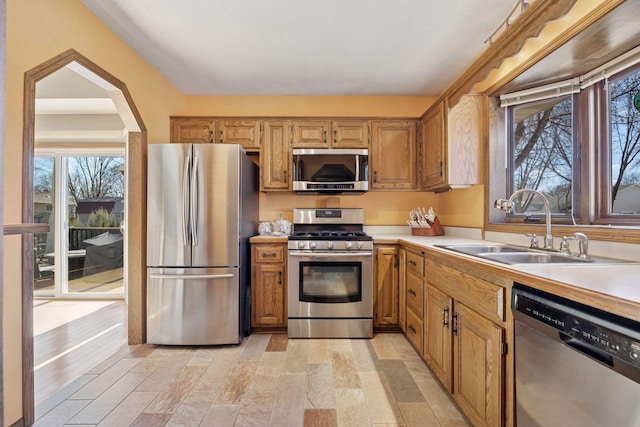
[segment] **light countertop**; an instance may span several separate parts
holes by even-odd
[[[379,244],[410,244],[432,249],[451,255],[463,257],[471,261],[479,262],[491,265],[506,272],[522,273],[531,276],[581,289],[619,299],[637,305],[638,311],[636,319],[640,321],[640,263],[600,264],[554,265],[544,264],[510,265],[483,259],[474,256],[457,253],[441,248],[434,247],[434,245],[502,243],[487,241],[447,236],[426,237],[396,234],[374,234],[374,243]]]

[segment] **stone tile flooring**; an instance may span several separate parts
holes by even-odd
[[[354,339],[288,339],[285,335],[253,334],[237,346],[195,347],[177,347],[146,345],[134,347],[124,346],[120,352],[55,394],[36,408],[37,426],[278,426],[328,427],[333,426],[467,426],[467,423],[421,359],[402,334],[377,334],[372,340]]]

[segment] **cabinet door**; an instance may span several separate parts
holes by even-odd
[[[426,312],[425,321],[424,353],[425,359],[433,371],[448,391],[452,392],[452,352],[451,319],[452,300],[449,296],[430,285],[426,285],[426,292],[425,308]]]
[[[399,251],[399,307],[398,312],[399,324],[402,331],[406,333],[406,312],[407,308],[406,301],[407,270],[406,265],[406,258],[407,252],[405,248],[400,248]]]
[[[170,118],[170,126],[171,142],[176,143],[214,143],[216,132],[216,120],[203,118]]]
[[[454,336],[454,397],[461,408],[475,426],[499,426],[503,424],[502,410],[503,406],[502,397],[502,389],[504,364],[502,351],[503,335],[503,329],[462,304],[456,302],[452,328]]]
[[[289,173],[290,157],[291,121],[265,121],[263,125],[263,141],[260,159],[260,187],[261,191],[275,190],[286,190],[290,189],[290,177]]]
[[[281,326],[285,324],[285,307],[284,264],[280,263],[276,263],[272,264],[268,263],[256,263],[254,267],[254,282],[252,288],[252,326]]]
[[[369,144],[369,121],[334,121],[332,124],[332,140],[331,144],[333,148],[368,148]]]
[[[386,190],[413,190],[417,188],[416,177],[416,127],[414,121],[373,121],[372,126],[372,141],[370,153],[371,189]]]
[[[375,287],[374,306],[374,327],[390,327],[398,325],[398,254],[397,247],[383,246],[376,248],[375,261],[376,274],[374,275],[376,279]]]
[[[257,151],[260,147],[260,128],[261,122],[258,120],[225,120],[220,123],[219,138],[217,142],[229,144],[239,144],[247,151]]]
[[[301,121],[295,120],[293,123],[293,137],[292,148],[329,148],[330,144],[329,136],[330,122],[325,120],[313,120]]]
[[[435,189],[443,187],[446,183],[446,164],[445,160],[446,150],[446,106],[443,101],[429,111],[421,121],[422,133],[420,155],[420,187],[424,190]]]

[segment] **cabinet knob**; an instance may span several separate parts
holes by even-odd
[[[416,295],[417,297],[417,293],[414,290],[410,288],[409,290],[408,288],[408,293],[415,297]]]

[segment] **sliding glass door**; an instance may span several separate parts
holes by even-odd
[[[125,237],[123,231],[125,198],[124,153],[100,151],[47,154],[36,151],[34,166],[34,221],[50,224],[50,232],[34,235],[35,264],[34,285],[34,296],[38,297],[117,298],[123,297],[125,288],[124,259]]]

